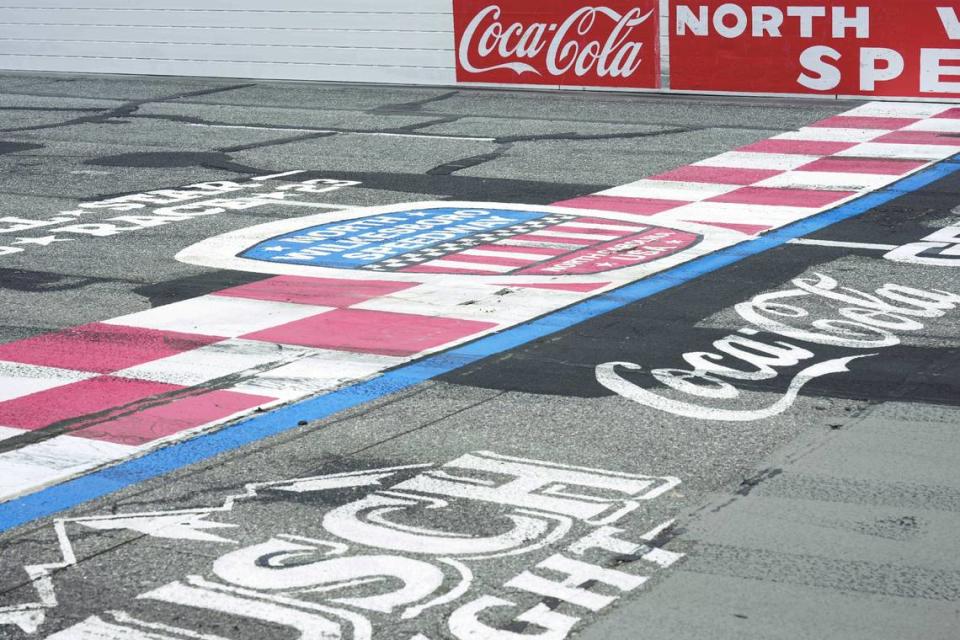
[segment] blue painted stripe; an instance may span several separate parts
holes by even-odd
[[[0,533],[145,481],[234,450],[262,439],[294,429],[300,420],[319,420],[413,386],[482,359],[514,348],[651,296],[848,219],[856,217],[906,194],[916,191],[960,170],[960,162],[956,158],[933,166],[888,187],[831,210],[771,232],[763,236],[694,260],[667,271],[498,333],[387,372],[380,377],[243,420],[220,430],[160,449],[133,460],[100,470],[0,505]]]

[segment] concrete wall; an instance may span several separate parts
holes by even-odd
[[[0,0],[0,69],[15,70],[207,76],[425,84],[454,84],[453,26],[451,0],[161,0]]]

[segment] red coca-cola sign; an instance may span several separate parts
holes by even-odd
[[[540,84],[545,85],[638,88],[659,88],[659,2],[655,0],[600,0],[596,4],[567,0],[453,0],[458,81],[505,84]]]

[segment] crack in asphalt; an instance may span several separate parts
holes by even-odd
[[[779,468],[769,468],[763,470],[752,476],[742,480],[740,486],[736,492],[737,496],[748,496],[757,487],[763,483],[785,473]]]
[[[589,141],[631,139],[643,138],[694,132],[708,130],[708,127],[676,127],[654,131],[595,134],[581,134],[574,132],[567,132],[551,134],[538,134],[496,137],[494,143],[503,144],[522,142],[551,141]]]
[[[138,535],[131,538],[112,545],[109,545],[98,551],[96,551],[82,559],[78,558],[75,564],[55,569],[49,572],[49,576],[52,577],[74,568],[78,566],[82,563],[88,562],[106,554],[111,553],[122,547],[139,541],[146,537],[145,535]],[[20,583],[12,585],[10,588],[0,590],[0,595],[4,595],[33,584],[42,579],[41,576],[33,579],[29,579]],[[39,526],[37,530],[42,529]]]
[[[30,151],[44,148],[43,145],[28,143],[14,142],[0,141],[0,155],[19,153],[23,151]],[[41,157],[34,154],[28,155],[24,154],[19,157]]]
[[[502,145],[496,150],[490,153],[471,156],[441,164],[427,171],[427,175],[434,176],[449,176],[459,171],[481,165],[498,159],[505,155],[514,145],[508,143]]]
[[[177,497],[181,504],[193,503],[199,505],[195,507],[179,507],[185,509],[194,508],[198,509],[209,508],[209,504],[199,504],[209,499],[213,501],[224,501],[224,496],[243,492],[245,483],[239,486],[235,483],[224,483],[202,488],[190,490]],[[116,502],[108,506],[109,512],[113,515],[126,515],[145,508],[149,509],[156,507],[156,502],[147,500],[132,500]],[[122,509],[126,513],[120,513]]]
[[[129,168],[190,168],[197,167],[228,172],[238,174],[252,174],[257,175],[265,173],[260,169],[237,163],[225,153],[217,151],[205,152],[158,151],[154,152],[139,152],[100,157],[86,160],[84,164],[90,166],[107,166]]]
[[[442,112],[413,112],[399,111],[395,112],[369,111],[365,113],[376,115],[402,115],[409,116],[413,115],[432,116],[438,118],[450,118],[460,120],[472,118],[476,119],[507,120],[512,122],[539,121],[582,123],[584,119],[558,117],[552,115],[548,117],[515,115],[505,116],[483,113],[468,113],[458,114]],[[590,118],[591,123],[607,125],[630,126],[659,126],[672,127],[681,126],[676,121],[645,120],[641,122],[610,119],[610,120]],[[783,126],[771,126],[735,124],[711,124],[709,129],[726,130],[745,130],[768,131],[780,133],[784,130]],[[355,109],[325,107],[322,111],[357,113]],[[303,107],[286,107],[278,105],[271,105],[265,108],[277,110],[303,110]],[[217,106],[244,107],[249,105],[234,105],[226,103],[217,103]],[[210,107],[210,103],[194,103],[184,102],[184,105],[197,104]],[[147,117],[139,114],[134,117]],[[280,126],[278,125],[260,125],[264,126]]]
[[[665,136],[706,130],[706,127],[674,126],[670,128],[654,131],[630,132],[599,134],[584,134],[569,132],[495,137],[491,142],[501,148],[489,153],[473,155],[443,163],[426,171],[428,176],[450,176],[460,171],[494,161],[508,153],[513,144],[523,142],[625,140]],[[220,152],[226,153],[239,152],[330,137],[340,134],[389,134],[417,132],[426,137],[446,138],[448,134],[435,133],[424,130],[431,127],[455,123],[465,116],[449,115],[425,122],[393,127],[369,129],[357,129],[330,127],[301,135],[230,147],[220,148]],[[161,114],[130,114],[134,118],[159,120],[204,126],[243,127],[303,131],[304,127],[258,123],[232,123],[208,120],[199,117]],[[459,92],[450,93],[421,101],[377,108],[366,113],[405,115],[410,115],[425,104],[454,96]],[[223,170],[244,174],[258,173],[256,169],[236,163],[226,157],[223,161],[201,163],[200,167]],[[478,136],[478,141],[488,141]]]
[[[398,439],[423,430],[427,428],[440,423],[448,419],[484,405],[505,395],[507,391],[501,391],[492,396],[483,399],[417,426],[408,430],[400,432],[369,445],[343,454],[343,457],[348,457],[356,455]]]
[[[722,127],[682,126],[671,123],[659,123],[652,126],[668,126],[669,128],[652,131],[638,131],[596,134],[581,134],[573,131],[554,133],[507,136],[474,136],[478,141],[502,144],[556,140],[561,141],[590,141],[643,138],[703,131]],[[472,137],[454,134],[429,132],[422,129],[454,123],[468,116],[455,116],[451,115],[424,122],[400,126],[366,129],[361,128],[325,127],[315,127],[315,134],[343,133],[348,134],[407,133],[416,132],[426,136],[444,138],[456,135],[458,139]],[[202,126],[302,131],[313,129],[305,126],[249,122],[240,123],[204,119],[199,117],[168,114],[135,114],[133,118],[162,120]],[[630,126],[651,126],[645,123],[621,123]],[[740,129],[745,127],[729,127]]]
[[[455,90],[440,95],[415,101],[383,105],[367,111],[370,114],[395,114],[400,113],[407,114],[411,112],[418,112],[422,110],[425,105],[448,100],[460,94],[460,90]]]
[[[559,141],[627,140],[631,139],[655,137],[706,130],[706,127],[675,127],[668,129],[653,131],[600,134],[582,134],[571,132],[495,137],[492,142],[500,147],[493,152],[466,157],[441,164],[427,171],[427,175],[436,176],[448,176],[462,170],[478,166],[498,159],[508,153],[514,144],[524,142]]]
[[[710,509],[709,512],[715,514],[723,510],[737,502],[740,498],[749,496],[757,487],[766,482],[774,479],[784,474],[783,468],[768,468],[760,471],[754,475],[743,479],[734,494],[726,500]],[[705,505],[693,512],[696,513],[706,508],[711,505]]]
[[[233,122],[209,120],[200,117],[171,114],[135,114],[130,118],[150,120],[157,120],[181,123],[192,125],[211,127],[262,129],[281,131],[285,130],[303,132],[307,135],[318,134],[356,134],[361,135],[418,133],[425,137],[448,138],[451,134],[445,134],[419,131],[421,128],[451,123],[457,121],[459,117],[439,118],[421,123],[417,123],[395,127],[371,128],[348,128],[332,126],[315,127],[256,122]],[[484,142],[489,141],[490,137],[475,136],[478,141]],[[457,136],[458,140],[471,137],[469,136]]]
[[[270,140],[242,145],[238,145],[230,147],[225,147],[217,150],[223,153],[233,153],[288,144],[339,135],[337,132],[329,131],[317,131],[319,132]]]
[[[0,133],[34,131],[59,128],[80,124],[97,123],[105,123],[110,120],[129,116],[133,114],[143,105],[167,102],[190,97],[197,97],[230,91],[255,86],[253,83],[186,92],[160,97],[129,101],[119,106],[95,115],[83,116],[58,123],[0,129]]]
[[[458,122],[461,118],[457,116],[437,118],[423,123],[417,123],[379,131],[381,133],[397,133],[420,132],[425,128],[447,124],[452,124]],[[437,136],[445,136],[450,134],[430,134]],[[425,134],[430,132],[421,132]]]
[[[443,101],[464,93],[458,90],[413,102],[384,105],[369,110],[365,113],[379,115],[410,115],[428,104]],[[753,105],[760,109],[768,110],[772,107],[788,110],[807,110],[810,106],[801,100],[785,99],[767,99],[762,103],[750,103],[741,97],[735,102],[740,107]],[[467,118],[481,118],[498,120],[525,121],[544,120],[541,116],[505,115],[478,113],[453,114],[441,112],[427,112],[431,116],[462,119]],[[713,124],[710,129],[750,130],[783,132],[783,126],[769,126],[733,124]],[[599,124],[628,125],[678,126],[676,122],[654,121],[637,122],[612,119],[607,120],[591,118],[591,122]],[[27,97],[76,99],[84,96],[54,93],[47,94],[17,93],[11,92],[6,95]],[[636,94],[630,96],[631,104],[655,104],[658,99]],[[678,95],[673,97],[673,103],[678,106],[692,106],[698,103],[694,100],[687,100]],[[583,118],[552,116],[548,119],[557,122],[582,122]],[[267,108],[278,110],[303,110],[303,107],[276,104]],[[356,112],[356,109],[331,106],[324,106],[323,111]],[[251,105],[226,102],[218,102],[215,106],[230,107],[248,107]],[[195,102],[185,101],[181,104],[211,106],[209,102]],[[717,105],[725,104],[721,97],[713,97]],[[237,88],[259,86],[258,83],[251,83]],[[851,104],[859,104],[855,101],[845,101]],[[187,93],[183,97],[193,97]]]

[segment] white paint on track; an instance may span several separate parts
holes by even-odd
[[[836,241],[801,238],[789,241],[790,244],[836,248],[859,249],[882,251],[890,251],[898,248],[898,245]]]

